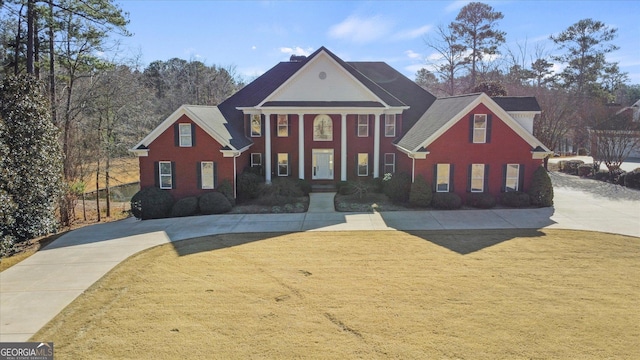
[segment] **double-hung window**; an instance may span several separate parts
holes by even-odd
[[[279,114],[277,117],[277,136],[280,137],[287,137],[289,133],[288,115],[284,114]]]
[[[487,135],[487,114],[475,114],[473,120],[473,143],[486,143]]]
[[[278,166],[278,176],[288,176],[289,174],[289,157],[288,153],[279,153],[277,154]]]
[[[260,153],[251,153],[251,167],[260,166],[262,166],[262,154]]]
[[[394,114],[388,114],[386,115],[385,116],[385,137],[395,137],[396,135],[396,115]]]
[[[261,115],[259,114],[253,114],[251,115],[250,116],[250,133],[251,137],[260,137],[261,135],[262,126]]]
[[[180,123],[179,126],[179,143],[180,147],[191,147],[192,145],[192,125],[188,123]]]
[[[436,192],[450,192],[450,164],[437,164],[436,169]]]
[[[368,154],[366,153],[358,153],[357,160],[358,161],[357,168],[357,175],[360,176],[368,176]]]
[[[470,192],[484,192],[485,174],[485,164],[472,164],[470,167],[471,174],[470,175]]]
[[[172,162],[168,161],[160,161],[158,165],[159,175],[158,173],[160,189],[172,189],[173,187]]]
[[[360,137],[367,137],[369,132],[369,120],[368,115],[358,115],[357,132],[357,136]]]
[[[520,169],[520,164],[507,164],[506,168],[505,181],[505,192],[519,191]]]
[[[393,153],[385,153],[384,156],[384,174],[391,174],[395,173],[395,154]]]
[[[215,189],[215,163],[210,161],[200,162],[201,189]]]

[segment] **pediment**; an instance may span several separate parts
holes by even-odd
[[[290,78],[264,100],[261,105],[268,102],[292,102],[317,101],[334,102],[338,101],[345,102],[383,102],[377,96],[361,83],[342,66],[325,52],[321,51]]]

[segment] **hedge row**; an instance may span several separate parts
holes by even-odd
[[[132,197],[131,202],[131,209],[132,213],[136,218],[144,220],[171,217],[179,217],[190,216],[198,214],[205,214],[205,215],[226,213],[232,209],[233,205],[228,196],[221,191],[210,192],[197,197],[186,197],[174,202],[173,198],[168,192],[155,187],[150,187],[141,190]]]

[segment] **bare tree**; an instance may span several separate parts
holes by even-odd
[[[430,64],[446,85],[446,92],[451,96],[456,93],[456,79],[459,71],[468,63],[466,46],[459,44],[458,39],[450,27],[446,27],[439,25],[436,31],[437,37],[434,39],[428,39],[424,41],[428,47],[437,53],[432,56],[427,58]]]

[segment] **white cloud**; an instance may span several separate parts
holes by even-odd
[[[422,57],[423,56],[417,53],[412,50],[408,50],[404,53],[411,59],[418,59]]]
[[[425,25],[423,26],[418,28],[406,30],[398,33],[394,36],[394,38],[399,39],[414,39],[419,37],[425,34],[431,30],[433,26],[429,25]]]
[[[283,53],[289,55],[299,55],[308,56],[312,53],[313,49],[309,47],[306,49],[300,48],[302,47],[292,47],[294,48],[286,47],[282,47],[278,50]]]
[[[256,50],[257,48],[255,45],[251,47],[251,50]]]
[[[352,15],[340,23],[330,27],[328,35],[333,38],[342,39],[357,43],[367,43],[372,42],[386,36],[393,25],[390,21],[385,19],[378,15],[370,18],[363,18]]]

